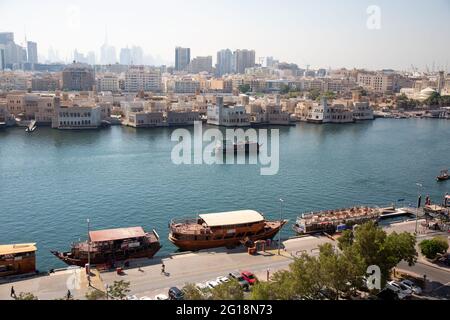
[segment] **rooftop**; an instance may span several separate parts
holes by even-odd
[[[28,243],[26,244],[16,244],[4,245],[0,245],[0,255],[15,254],[29,252],[33,252],[37,251],[36,244],[37,243]]]
[[[119,240],[144,237],[146,234],[142,227],[132,227],[130,228],[123,228],[113,229],[94,231],[90,231],[89,234],[90,240],[93,242],[102,242]]]
[[[240,211],[235,211],[218,213],[204,214],[199,214],[200,218],[204,220],[206,224],[210,227],[224,226],[231,225],[239,225],[243,224],[260,222],[265,220],[262,214],[256,211],[252,210],[244,210]]]

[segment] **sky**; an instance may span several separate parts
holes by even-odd
[[[107,32],[109,44],[115,46],[118,54],[121,47],[136,45],[141,46],[145,52],[155,57],[160,56],[165,63],[170,64],[174,62],[174,47],[179,46],[191,47],[191,57],[209,55],[215,60],[217,50],[228,48],[255,49],[257,57],[272,56],[282,61],[297,63],[300,67],[347,68],[386,69],[409,70],[412,65],[422,70],[434,67],[448,70],[450,66],[450,0],[315,0],[163,0],[128,0],[124,1],[88,0],[0,0],[0,32],[14,32],[17,44],[23,43],[25,38],[38,43],[39,54],[47,56],[49,47],[54,47],[62,58],[70,59],[74,49],[83,52],[94,51],[98,53]]]

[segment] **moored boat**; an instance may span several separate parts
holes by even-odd
[[[232,143],[229,141],[223,141],[220,145],[220,142],[216,147],[216,152],[219,153],[228,154],[226,153],[235,154],[259,154],[261,145],[256,142],[251,142],[249,141],[237,143]]]
[[[7,276],[12,276],[32,273],[36,272],[36,257],[35,253],[37,250],[35,243],[27,243],[21,244],[0,245],[0,277]]]
[[[89,231],[89,240],[73,244],[71,250],[67,252],[52,251],[53,254],[68,265],[75,265],[83,267],[90,261],[91,265],[97,265],[104,264],[113,266],[118,262],[140,258],[151,258],[160,250],[161,246],[158,233],[154,230],[150,233],[145,232],[142,227],[134,227],[130,228],[124,228],[94,231]]]
[[[232,248],[244,244],[249,245],[258,240],[264,240],[273,239],[274,237],[287,222],[287,220],[275,221],[267,221],[261,213],[253,210],[236,211],[206,214],[200,214],[196,219],[186,219],[172,220],[169,225],[169,240],[180,249],[184,251],[195,251],[205,249],[223,247]]]
[[[362,224],[369,221],[373,221],[378,222],[382,211],[378,208],[364,207],[355,207],[350,208],[322,211],[303,214],[299,216],[293,228],[296,233],[300,235],[319,233],[328,233],[332,234],[338,232],[348,229],[358,224]]]
[[[450,179],[450,177],[448,171],[449,170],[442,170],[439,176],[437,176],[437,181],[445,181]]]

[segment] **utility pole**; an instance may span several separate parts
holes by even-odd
[[[416,212],[416,219],[415,232],[417,236],[418,230],[418,220],[420,204],[421,200],[420,189],[423,185],[419,183],[416,183],[416,185],[418,188],[418,196]]]
[[[89,288],[91,286],[90,269],[91,268],[90,263],[90,253],[91,243],[89,234],[90,232],[90,220],[88,217],[87,221],[88,239],[88,259],[87,276]]]
[[[281,245],[281,236],[282,228],[281,226],[278,234],[279,238],[278,236],[278,255],[280,255]],[[284,200],[280,198],[279,200],[280,202],[280,223],[282,223],[282,214],[283,204]]]

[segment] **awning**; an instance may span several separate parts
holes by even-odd
[[[34,252],[37,251],[36,244],[37,243],[28,243],[26,244],[18,244],[4,245],[0,245],[0,255],[15,254],[30,252]]]
[[[240,225],[244,224],[260,222],[265,220],[261,213],[253,210],[243,210],[239,211],[235,211],[218,213],[204,214],[199,215],[209,227],[225,226],[234,225]]]
[[[137,238],[144,237],[146,233],[145,232],[142,227],[133,227],[131,228],[122,228],[105,230],[93,231],[89,232],[90,241],[95,242],[101,242],[121,240],[133,238]]]

